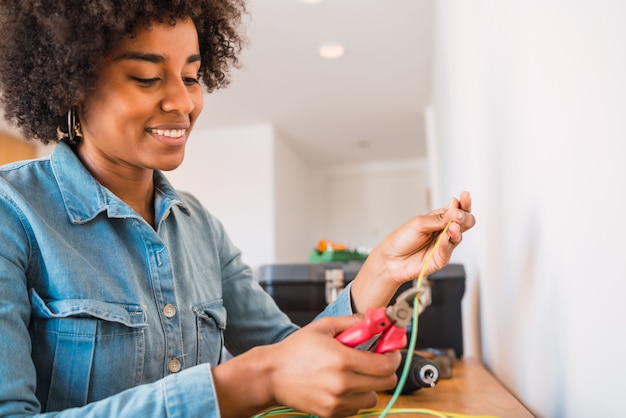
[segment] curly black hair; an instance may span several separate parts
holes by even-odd
[[[230,68],[239,66],[238,56],[245,43],[245,37],[240,29],[246,9],[245,0],[163,0],[141,1],[117,0],[10,0],[0,2],[0,101],[7,121],[20,129],[23,136],[46,143],[59,141],[58,129],[67,133],[67,111],[91,93],[97,82],[99,65],[118,42],[155,22],[175,24],[176,19],[190,18],[194,21],[199,35],[201,62],[199,77],[208,92],[224,87],[229,83]]]

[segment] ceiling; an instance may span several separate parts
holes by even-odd
[[[283,138],[313,166],[322,166],[425,157],[425,147],[423,110],[430,102],[430,91],[434,0],[325,0],[311,5],[297,0],[249,0],[249,17],[247,21],[248,46],[241,54],[242,69],[233,71],[230,86],[207,96],[203,113],[196,128],[218,128],[270,122]],[[318,45],[329,41],[340,42],[346,50],[344,57],[334,60],[323,60],[317,53]]]

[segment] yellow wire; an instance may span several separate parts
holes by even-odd
[[[427,256],[426,260],[424,262],[417,281],[416,286],[418,288],[420,287],[422,282],[425,275],[425,272],[432,258],[434,253],[440,245],[443,237],[447,232],[453,220],[450,220],[445,227],[441,233],[438,237],[436,242],[434,246]]]
[[[389,413],[393,415],[398,414],[403,414],[428,415],[443,418],[499,418],[494,416],[478,415],[468,415],[449,412],[437,411],[424,408],[392,408]],[[290,408],[284,407],[275,407],[253,417],[304,417],[315,418],[313,415],[303,412],[296,411]],[[370,409],[360,411],[352,417],[378,417],[381,411],[378,409]]]
[[[404,386],[410,370],[411,363],[410,356],[407,354],[403,370],[393,395],[386,407],[380,415],[380,418],[384,418],[390,411],[400,394]],[[425,259],[418,277],[415,287],[419,289],[422,283],[427,268],[433,256],[433,255],[440,245],[443,237],[447,232],[453,220],[450,220],[438,237],[433,247]],[[409,346],[407,349],[407,353],[413,353],[416,344],[418,323],[418,315],[419,309],[418,296],[416,295],[414,300],[413,319],[413,324]]]

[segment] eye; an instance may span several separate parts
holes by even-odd
[[[159,78],[145,78],[135,77],[131,77],[131,79],[142,85],[147,86],[151,86],[155,84],[155,83],[159,81]]]
[[[199,78],[189,77],[183,77],[183,82],[184,80],[185,85],[189,86],[193,86],[194,85],[199,84]]]

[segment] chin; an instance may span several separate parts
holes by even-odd
[[[184,159],[184,155],[182,154],[171,155],[166,158],[162,158],[155,166],[154,168],[163,171],[171,171],[176,169],[182,164]]]
[[[163,171],[171,171],[177,169],[182,163],[182,159],[181,161],[174,163],[175,162],[164,164],[160,164],[157,168],[158,170]]]

